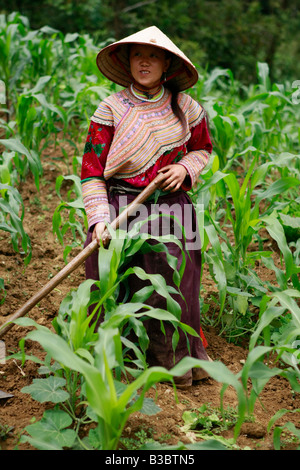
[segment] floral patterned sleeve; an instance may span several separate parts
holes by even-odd
[[[207,164],[212,150],[212,144],[207,127],[205,117],[201,122],[192,129],[191,130],[191,136],[187,144],[187,154],[181,158],[181,159],[178,163],[184,166],[188,172],[188,176],[182,186],[182,188],[186,191],[190,190],[192,186],[196,183],[198,178],[200,174]]]
[[[98,222],[110,222],[110,216],[107,193],[106,183],[103,177],[103,173],[105,166],[107,156],[114,131],[113,127],[100,124],[91,121],[84,150],[81,173],[81,179],[83,200],[87,216],[89,230]]]

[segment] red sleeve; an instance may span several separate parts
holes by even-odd
[[[182,190],[189,191],[197,182],[200,174],[207,164],[209,160],[209,157],[212,151],[212,145],[205,119],[201,119],[203,120],[191,130],[191,136],[187,144],[187,153],[178,163],[184,166],[187,171],[187,176],[182,186]]]
[[[187,148],[188,152],[196,150],[202,150],[206,151],[210,153],[212,152],[212,145],[209,133],[207,127],[205,118],[204,120],[203,118],[199,125],[195,126],[191,131],[191,136],[188,143]]]
[[[104,125],[91,121],[86,141],[82,163],[81,176],[82,181],[88,178],[99,177],[103,177],[103,173],[105,166],[108,153],[114,132],[114,127]]]

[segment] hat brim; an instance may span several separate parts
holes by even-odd
[[[129,51],[129,46],[134,44],[149,45],[162,49],[171,54],[172,59],[167,74],[167,78],[171,82],[175,84],[178,91],[182,91],[192,87],[198,80],[198,73],[195,67],[183,53],[169,40],[166,45],[154,39],[148,39],[142,40],[136,34],[105,47],[98,54],[96,60],[97,65],[102,74],[110,80],[119,85],[127,87],[132,83],[133,79],[130,72]]]

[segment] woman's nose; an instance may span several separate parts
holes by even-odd
[[[141,63],[146,64],[150,63],[149,62],[149,58],[147,56],[143,55],[141,58]]]

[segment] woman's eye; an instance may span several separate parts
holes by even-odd
[[[133,53],[133,57],[142,57],[142,53],[137,51]],[[152,53],[148,56],[151,58],[158,59],[159,57],[156,53]]]

